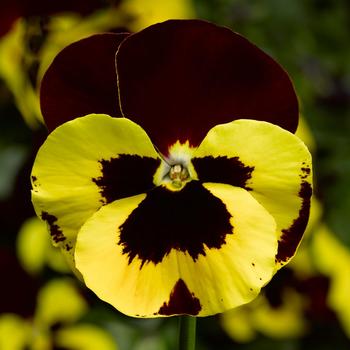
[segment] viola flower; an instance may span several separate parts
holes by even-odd
[[[47,222],[54,242],[71,257],[87,285],[100,297],[125,314],[138,317],[154,317],[184,314],[204,316],[221,312],[251,301],[277,270],[294,255],[308,220],[312,182],[311,157],[304,143],[292,133],[296,130],[298,119],[297,99],[288,75],[276,62],[244,38],[228,29],[198,20],[171,20],[147,28],[133,35],[108,33],[87,38],[68,46],[56,57],[43,79],[41,87],[41,107],[47,126],[52,132],[38,153],[32,172],[32,198],[37,215]]]

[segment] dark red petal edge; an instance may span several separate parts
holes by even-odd
[[[95,35],[89,37],[73,43],[62,50],[55,58],[45,74],[41,83],[40,94],[40,98],[41,110],[46,124],[50,132],[51,131],[67,121],[92,113],[102,113],[117,117],[121,116],[118,100],[118,94],[117,77],[115,69],[115,54],[120,44],[129,34],[104,33]]]
[[[286,229],[282,229],[282,235],[278,243],[278,251],[276,255],[276,262],[283,263],[287,261],[294,255],[297,248],[302,238],[308,222],[309,218],[311,202],[312,191],[312,187],[310,183],[304,180],[303,180],[301,184],[300,190],[298,194],[301,199],[301,205],[298,217],[295,219],[290,227]]]
[[[118,51],[116,61],[119,81],[120,99],[123,114],[142,126],[147,132],[155,144],[163,153],[167,153],[168,147],[177,140],[183,141],[189,140],[192,145],[198,145],[209,130],[215,125],[242,118],[247,118],[267,121],[278,125],[292,132],[296,131],[298,120],[298,103],[293,86],[286,72],[270,57],[246,39],[228,29],[200,20],[170,20],[165,22],[151,26],[140,32],[129,36],[121,45]]]

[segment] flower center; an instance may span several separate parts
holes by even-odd
[[[175,188],[180,188],[184,186],[184,185],[190,178],[189,174],[188,169],[181,164],[174,164],[176,165],[172,165],[168,174],[172,184]]]

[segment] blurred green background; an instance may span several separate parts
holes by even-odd
[[[260,321],[256,321],[259,302],[230,317],[214,316],[198,320],[197,350],[222,349],[290,350],[307,349],[350,349],[350,91],[350,2],[346,0],[180,0],[158,1],[125,0],[116,2],[88,1],[84,10],[58,1],[50,9],[40,1],[33,1],[30,8],[21,6],[21,1],[5,1],[0,4],[0,211],[1,218],[0,241],[0,268],[2,280],[0,290],[0,350],[30,349],[35,350],[56,349],[87,350],[122,349],[151,350],[176,349],[177,318],[146,320],[133,319],[122,315],[111,307],[100,301],[71,275],[61,256],[51,246],[43,225],[35,219],[30,200],[30,186],[29,175],[36,151],[45,138],[46,132],[40,121],[37,94],[41,76],[58,50],[73,41],[93,33],[126,28],[135,31],[155,22],[171,18],[201,18],[229,27],[243,35],[277,60],[290,73],[300,100],[301,112],[309,127],[314,139],[314,160],[316,192],[323,212],[317,214],[304,245],[300,261],[277,275],[263,294],[270,306]],[[325,226],[329,235],[336,241],[336,245],[321,243],[312,238]],[[270,312],[289,305],[291,309],[284,314]],[[285,290],[292,290],[292,296],[284,300]],[[288,331],[279,329],[283,324]],[[330,249],[334,254],[328,257]]]

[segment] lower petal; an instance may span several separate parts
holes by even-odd
[[[227,232],[224,243],[217,247],[209,247],[203,243],[203,251],[194,256],[190,248],[184,250],[183,235],[172,237],[173,247],[157,260],[144,259],[137,253],[126,250],[121,239],[121,227],[137,209],[141,209],[149,194],[144,194],[118,200],[103,207],[84,224],[78,235],[75,256],[77,269],[82,273],[85,283],[102,299],[108,302],[125,314],[138,317],[154,317],[184,314],[203,316],[219,313],[252,300],[259,292],[261,287],[269,281],[274,271],[277,242],[275,221],[269,213],[245,190],[228,185],[218,184],[203,184],[203,191],[210,193],[214,202],[219,199],[230,215],[231,232]],[[137,220],[144,220],[137,233],[140,241],[157,248],[158,242],[152,240],[153,233],[148,229],[142,231],[142,227],[149,227],[147,221],[154,222],[155,229],[159,228],[157,221],[163,224],[163,236],[170,235],[172,222],[165,224],[159,216],[160,208],[168,205],[167,202],[153,202],[153,216],[139,216]],[[172,217],[180,229],[186,230],[186,225],[180,225],[182,219],[175,210]],[[187,230],[184,235],[191,238],[193,231]],[[198,227],[204,224],[197,220]],[[194,223],[188,222],[189,228]],[[171,196],[175,193],[168,191]]]

